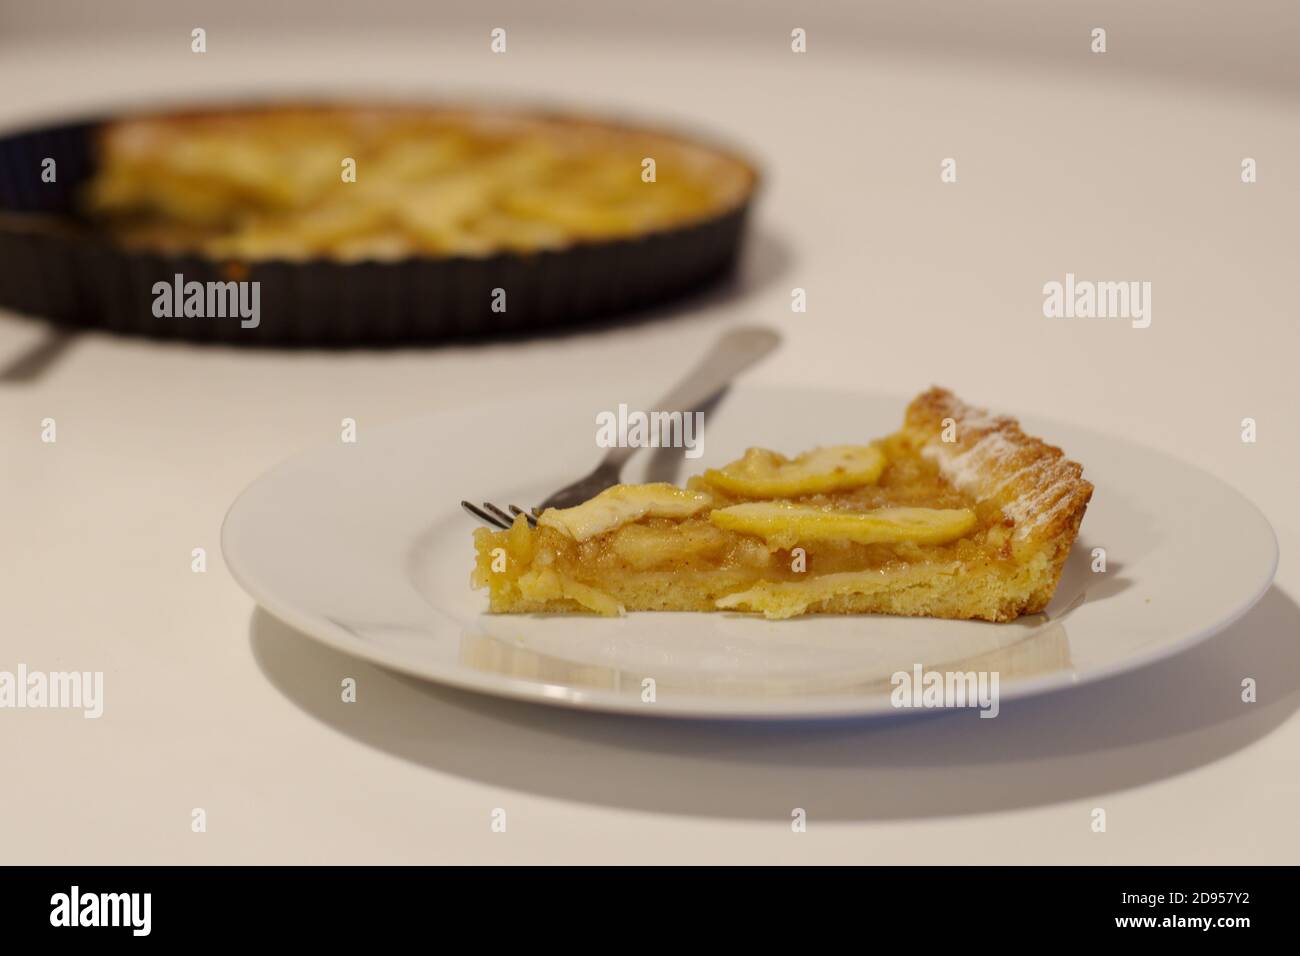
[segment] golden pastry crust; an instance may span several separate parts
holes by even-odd
[[[986,410],[971,407],[947,390],[936,386],[914,399],[907,409],[903,431],[916,445],[923,457],[936,463],[949,483],[980,501],[998,503],[1012,530],[1011,543],[1018,552],[1046,551],[1051,572],[1049,584],[1037,590],[1021,613],[1041,612],[1051,598],[1095,487],[1082,477],[1083,466],[1067,458],[1062,450],[1022,431],[1016,418],[990,415]]]

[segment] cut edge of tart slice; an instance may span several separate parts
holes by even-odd
[[[741,460],[692,478],[685,490],[669,484],[619,485],[572,509],[546,511],[534,529],[521,516],[508,531],[476,530],[477,562],[470,582],[487,588],[494,613],[581,612],[616,615],[629,610],[752,611],[776,619],[811,613],[872,613],[1003,621],[1045,609],[1054,592],[1094,488],[1060,449],[1022,432],[1016,420],[969,407],[945,389],[932,388],[909,404],[901,430],[870,445],[817,448],[793,458],[753,448]]]

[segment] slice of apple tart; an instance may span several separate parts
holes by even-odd
[[[911,402],[900,431],[868,445],[817,448],[792,459],[754,447],[739,460],[692,478],[684,489],[668,484],[616,485],[577,507],[543,512],[534,529],[520,516],[509,531],[476,530],[477,559],[471,584],[489,590],[491,611],[500,613],[583,612],[617,615],[630,610],[759,612],[776,619],[808,613],[873,613],[1003,621],[1042,610],[1049,603],[1093,490],[1080,465],[1065,458],[1061,450],[1023,433],[1015,420],[968,407],[946,390],[932,389]]]

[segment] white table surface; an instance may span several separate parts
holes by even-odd
[[[5,49],[0,68],[4,123],[97,105],[234,90],[399,88],[415,93],[500,91],[631,112],[715,130],[760,156],[768,175],[739,285],[646,322],[600,333],[471,347],[350,353],[234,351],[85,334],[34,380],[1,383],[0,668],[104,670],[106,711],[97,722],[63,711],[0,711],[0,748],[7,769],[0,821],[0,861],[13,863],[276,862],[1295,862],[1300,837],[1294,809],[1300,801],[1300,571],[1291,557],[1300,533],[1295,222],[1300,221],[1300,135],[1296,99],[1245,85],[1161,81],[1122,60],[1071,53],[1033,66],[958,56],[860,55],[842,41],[796,58],[785,36],[669,41],[629,33],[589,44],[564,32],[512,35],[509,55],[491,58],[477,34],[385,38],[381,55],[358,57],[340,36],[249,35],[198,58],[165,32],[88,46],[54,37]],[[724,327],[742,321],[777,326],[787,343],[751,380],[913,394],[936,381],[975,401],[1108,430],[1172,452],[1228,480],[1264,509],[1278,533],[1283,558],[1275,586],[1244,620],[1187,655],[1096,686],[1005,707],[994,722],[963,713],[920,719],[794,727],[651,722],[540,709],[421,686],[324,649],[258,612],[221,565],[218,530],[231,499],[256,476],[293,452],[336,439],[341,417],[366,427],[488,396],[528,396],[533,379],[557,368],[612,402],[651,395]],[[1085,277],[1152,281],[1153,325],[1043,319],[1041,285],[1070,271]],[[27,353],[46,332],[40,322],[0,315],[0,368]],[[1260,182],[1239,183],[1241,157],[1258,158]],[[958,158],[959,183],[939,184],[939,161]],[[358,679],[358,703],[339,702],[341,677]],[[790,313],[793,286],[808,289],[809,312]],[[1259,702],[1241,703],[1240,679],[1258,679]],[[190,572],[193,547],[208,549],[208,574]],[[1259,420],[1257,444],[1239,440],[1244,416]],[[57,444],[39,441],[42,418],[58,420]],[[807,809],[808,832],[791,833],[791,808]],[[1107,810],[1107,833],[1090,831],[1092,808]],[[193,807],[206,809],[207,833],[190,832]],[[507,810],[507,832],[490,830],[494,808]]]

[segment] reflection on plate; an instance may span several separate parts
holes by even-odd
[[[513,641],[470,630],[462,635],[459,659],[465,666],[486,672],[545,684],[641,694],[646,679],[654,679],[657,691],[671,695],[706,694],[750,696],[843,693],[857,693],[866,696],[887,695],[891,688],[890,678],[898,671],[910,673],[917,664],[928,670],[998,672],[1001,681],[1018,680],[1059,671],[1068,671],[1071,665],[1067,632],[1062,622],[1046,621],[1038,628],[1008,645],[971,658],[949,661],[903,661],[886,675],[878,669],[838,671],[829,666],[820,675],[805,678],[763,677],[724,679],[691,670],[653,667],[640,672],[586,663],[546,653],[530,645],[526,634]]]

